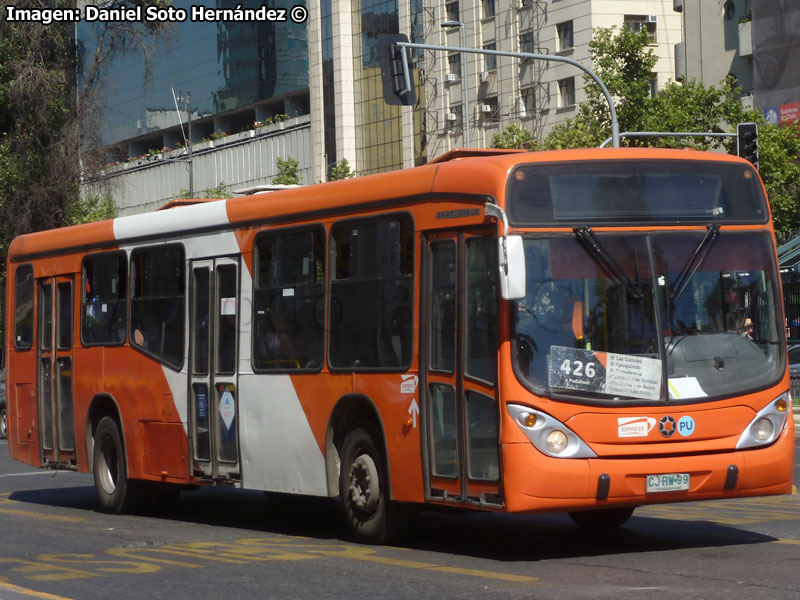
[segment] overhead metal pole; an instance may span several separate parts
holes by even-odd
[[[190,88],[187,92],[187,99],[188,129],[187,147],[188,151],[189,196],[190,198],[194,198],[193,175],[192,139],[192,126],[191,103],[191,92]]]
[[[737,134],[733,133],[716,133],[708,132],[704,133],[700,132],[621,132],[618,137],[736,137]],[[612,138],[608,138],[598,147],[603,148],[613,139]]]
[[[561,56],[532,53],[514,52],[435,45],[406,42],[394,42],[399,47],[434,50],[439,50],[447,52],[455,52],[501,56],[506,56],[525,59],[545,60],[570,64],[585,72],[600,88],[609,106],[611,121],[613,147],[619,147],[619,125],[615,108],[612,97],[606,86],[592,70],[576,60]]]

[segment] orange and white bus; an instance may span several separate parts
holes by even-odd
[[[115,513],[140,505],[155,489],[212,484],[342,499],[348,525],[358,540],[383,542],[405,505],[426,503],[511,512],[566,511],[580,524],[618,526],[643,504],[790,493],[794,439],[776,250],[765,191],[756,170],[738,157],[697,152],[647,149],[596,149],[533,153],[510,151],[455,151],[418,168],[226,200],[212,200],[16,238],[10,247],[8,268],[7,379],[10,452],[16,460],[46,468],[93,472],[100,505]]]

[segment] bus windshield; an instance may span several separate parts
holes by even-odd
[[[769,234],[761,232],[727,232],[711,226],[705,231],[594,234],[588,226],[569,235],[530,236],[524,241],[527,276],[527,297],[512,304],[513,361],[518,377],[536,393],[589,401],[655,401],[671,399],[709,399],[733,395],[771,385],[783,374],[785,345],[780,308],[780,297]]]

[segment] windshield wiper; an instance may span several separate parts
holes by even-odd
[[[631,296],[636,299],[643,299],[643,294],[640,289],[637,289],[633,281],[625,272],[608,252],[601,244],[592,230],[590,226],[582,226],[573,228],[575,236],[586,248],[589,253],[604,269],[616,283],[623,285]]]
[[[719,224],[708,225],[707,232],[694,251],[692,255],[678,276],[673,286],[673,291],[670,297],[672,300],[679,298],[699,268],[705,260],[719,234]]]

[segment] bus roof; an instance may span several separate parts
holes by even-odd
[[[305,219],[369,208],[378,208],[431,197],[455,196],[465,198],[493,197],[503,204],[507,174],[515,166],[522,163],[635,159],[674,160],[705,160],[748,163],[740,158],[726,154],[684,150],[637,148],[595,148],[536,152],[461,149],[452,151],[420,167],[271,192],[220,200],[174,200],[157,211],[121,217],[104,221],[27,234],[15,238],[9,248],[9,260],[17,262],[28,257],[73,249],[86,250],[186,232]]]

